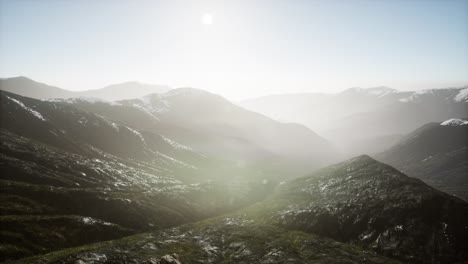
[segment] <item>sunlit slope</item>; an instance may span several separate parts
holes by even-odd
[[[251,221],[243,219],[242,215],[236,215],[231,217],[222,217],[163,231],[138,235],[111,242],[107,242],[55,252],[46,255],[34,257],[12,263],[54,263],[73,264],[80,260],[96,263],[152,263],[144,261],[157,261],[161,256],[176,253],[182,264],[191,263],[289,263],[293,264],[314,263],[400,263],[358,247],[308,233],[288,230],[280,227],[267,224],[257,224]]]
[[[333,238],[339,241],[358,244],[385,255],[406,261],[451,263],[468,259],[468,227],[468,204],[462,200],[439,191],[425,184],[420,180],[408,177],[390,166],[378,162],[367,156],[362,156],[320,170],[307,177],[296,180],[284,185],[276,196],[249,210],[248,216],[259,221],[272,222],[287,229],[304,231]]]
[[[406,136],[389,149],[377,155],[376,158],[393,166],[410,176],[418,178],[430,185],[438,189],[457,196],[468,201],[468,123],[460,119],[451,119],[441,123],[430,123],[414,131]],[[456,125],[457,120],[462,123]]]
[[[85,100],[66,100],[61,102],[70,104],[78,108],[104,116],[110,120],[137,128],[158,133],[169,137],[202,153],[208,157],[225,160],[244,166],[256,166],[265,171],[264,178],[292,177],[302,175],[308,171],[338,159],[337,153],[332,145],[324,139],[306,127],[296,124],[278,122],[259,114],[244,109],[233,104],[220,96],[196,89],[190,88],[181,88],[172,90],[163,94],[152,94],[139,99],[120,101],[112,103],[100,102],[92,102]]]
[[[256,175],[252,169],[235,168],[230,164],[210,159],[186,146],[154,132],[138,130],[126,125],[115,123],[91,113],[80,110],[72,106],[55,102],[42,101],[2,92],[1,97],[2,120],[0,129],[1,209],[1,222],[11,228],[1,233],[2,259],[16,258],[62,248],[119,237],[144,230],[170,227],[198,220],[244,206],[262,198],[268,190],[258,180],[243,181]],[[215,175],[226,170],[230,172],[222,176],[241,175],[230,182],[207,181],[206,174]],[[76,239],[80,231],[82,236],[90,239]],[[26,218],[28,228],[23,229]],[[92,219],[83,223],[80,219]]]
[[[177,253],[183,263],[394,263],[398,261],[405,263],[455,263],[467,260],[467,229],[468,205],[461,200],[431,188],[419,180],[410,178],[389,166],[378,162],[367,156],[362,156],[317,171],[308,176],[282,185],[273,196],[264,201],[237,212],[177,228],[132,237],[110,243],[102,243],[27,259],[32,263],[69,263],[92,256],[118,263],[126,261],[142,261],[152,258],[157,259],[163,255]]]
[[[262,197],[266,191],[256,188],[254,184],[242,186],[203,182],[192,184],[185,183],[171,176],[165,175],[156,167],[144,163],[130,162],[106,155],[96,159],[63,151],[42,143],[7,132],[2,129],[0,135],[1,142],[0,167],[2,174],[0,182],[1,196],[1,210],[0,223],[4,228],[1,233],[1,253],[3,259],[16,258],[72,246],[116,238],[150,229],[166,228],[198,220],[244,206]],[[249,190],[255,188],[255,193]]]
[[[162,175],[173,176],[193,183],[202,180],[237,179],[248,180],[263,179],[261,171],[271,165],[271,162],[267,162],[271,156],[262,164],[241,162],[224,158],[224,154],[208,157],[201,152],[188,145],[183,144],[173,139],[178,128],[174,128],[174,132],[166,136],[157,130],[147,128],[117,120],[112,120],[101,114],[77,108],[78,104],[61,101],[42,101],[5,92],[1,92],[2,107],[2,128],[18,135],[33,139],[68,152],[98,158],[105,154],[128,161],[137,161],[153,167]],[[161,127],[156,119],[144,119],[145,113],[132,108],[137,116],[130,115],[132,120],[142,120],[147,124],[154,127]],[[106,103],[89,103],[89,105],[106,106],[113,106]],[[247,147],[254,148],[250,143],[246,142]],[[120,111],[116,111],[112,114],[120,115]],[[210,144],[217,144],[214,138]],[[210,140],[209,136],[203,135],[205,139]],[[126,107],[118,110],[127,111]]]

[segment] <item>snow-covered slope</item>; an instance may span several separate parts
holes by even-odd
[[[441,123],[440,124],[440,125],[445,126],[457,126],[468,125],[468,120],[458,119],[454,118],[456,119],[450,119],[445,121]]]

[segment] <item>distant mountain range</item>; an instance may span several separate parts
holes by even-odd
[[[334,150],[328,142],[302,125],[284,124],[236,106],[219,96],[191,88],[174,89],[162,95],[154,94],[143,98],[113,102],[83,98],[39,100],[1,91],[0,164],[1,175],[0,180],[2,212],[0,223],[8,227],[9,233],[2,233],[0,249],[2,260],[43,253],[63,247],[70,247],[120,237],[149,229],[170,227],[202,219],[253,203],[261,199],[281,180],[295,177],[334,160]],[[50,232],[49,228],[57,228],[56,232]]]
[[[389,149],[374,156],[379,160],[393,166],[408,175],[422,180],[434,187],[468,201],[468,121],[463,119],[450,119],[440,123],[429,123],[417,129],[411,133],[405,136]]]
[[[167,135],[179,142],[191,147],[212,158],[228,160],[245,167],[254,166],[258,167],[258,173],[262,175],[279,175],[283,178],[285,170],[289,174],[296,172],[291,177],[303,174],[313,169],[339,159],[337,153],[331,144],[304,126],[290,123],[281,123],[256,113],[244,109],[235,105],[221,97],[202,90],[191,88],[178,88],[162,94],[153,94],[137,99],[119,101],[110,103],[106,102],[82,99],[54,100],[104,117],[114,122],[128,125],[137,129],[155,132],[163,135]],[[264,171],[259,164],[268,164],[267,167],[274,171]]]
[[[0,150],[0,171],[1,207],[0,224],[7,228],[9,232],[1,232],[0,260],[16,258],[109,239],[113,239],[154,228],[168,227],[201,219],[243,206],[262,197],[262,191],[250,192],[257,181],[248,169],[238,168],[228,163],[209,159],[198,152],[169,138],[150,131],[142,131],[122,124],[118,124],[89,112],[85,112],[67,104],[33,99],[2,91],[1,95]],[[222,178],[237,175],[250,175],[250,182],[231,186],[207,180],[226,171]],[[234,182],[242,182],[239,176]]]
[[[468,87],[420,90],[422,91],[399,91],[386,87],[364,88],[351,88],[337,94],[291,94],[267,96],[245,101],[240,104],[246,108],[266,115],[278,120],[303,124],[316,131],[329,140],[342,150],[349,155],[376,153],[383,151],[394,143],[402,136],[430,122],[440,122],[452,118],[463,118],[467,116],[468,110]]]
[[[160,93],[169,91],[170,87],[162,85],[157,85],[145,84],[137,82],[127,82],[119,84],[110,85],[100,89],[81,91],[74,92],[34,81],[26,77],[21,76],[21,77],[8,78],[0,79],[0,90],[6,91],[20,95],[37,99],[66,98],[86,97],[97,98],[110,101],[128,99],[139,97],[152,93]]]
[[[328,128],[326,135],[334,140],[333,144],[304,125],[279,121],[236,105],[220,96],[195,88],[180,88],[137,96],[130,91],[134,88],[142,93],[155,87],[129,83],[94,91],[95,96],[67,96],[68,91],[22,78],[11,78],[0,82],[0,209],[0,260],[12,263],[274,263],[463,263],[468,260],[468,203],[462,200],[468,200],[468,149],[467,88],[453,88],[415,92],[399,92],[386,87],[367,89],[352,88],[336,95],[316,94],[268,97],[264,106],[273,104],[288,117],[301,119],[310,114],[309,120]],[[347,150],[346,156],[356,152],[373,153],[373,158],[363,155],[341,162],[343,155],[336,149]],[[126,99],[108,99],[113,90]],[[9,89],[36,96],[32,98],[7,91]]]

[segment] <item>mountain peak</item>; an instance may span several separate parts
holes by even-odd
[[[24,80],[33,81],[33,80],[25,76],[20,75],[20,76],[13,77],[1,78],[0,79],[1,80]]]
[[[442,126],[459,126],[468,125],[468,121],[466,120],[454,118],[445,121],[439,124]]]
[[[169,91],[166,93],[165,94],[169,96],[189,96],[208,95],[216,95],[214,94],[202,89],[189,87],[181,87]]]
[[[366,94],[380,97],[386,95],[390,93],[396,92],[398,91],[394,89],[386,86],[377,86],[379,87],[363,88],[359,87],[355,87],[349,88],[341,92],[340,94],[356,94],[354,93]]]

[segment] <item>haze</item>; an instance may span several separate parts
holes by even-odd
[[[465,85],[468,81],[468,34],[460,34],[468,31],[468,1],[239,1],[16,1],[1,0],[0,5],[0,77],[9,77],[22,75],[70,90],[88,90],[126,81],[138,81],[175,87],[187,86],[200,88],[236,100],[277,93],[316,92],[337,92],[353,86],[368,87],[383,85],[400,90],[412,90]]]

